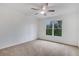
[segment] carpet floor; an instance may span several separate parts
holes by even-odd
[[[0,56],[78,56],[79,54],[79,48],[77,47],[70,46],[57,43],[47,41],[41,40],[35,40],[33,41],[21,44],[14,46],[3,49],[0,50]]]

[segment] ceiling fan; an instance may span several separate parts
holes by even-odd
[[[48,6],[49,8],[48,3],[44,3],[39,10],[38,8],[30,8],[33,10],[39,11],[40,10],[40,12],[33,14],[36,15],[41,14],[45,16],[46,16],[48,12],[55,12],[55,10],[50,10],[49,11]]]

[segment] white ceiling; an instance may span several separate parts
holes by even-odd
[[[47,16],[41,15],[42,14],[34,15],[34,14],[40,11],[35,11],[30,8],[38,8],[38,9],[44,4],[42,3],[3,3],[5,4],[1,3],[0,6],[1,7],[9,8],[23,14],[27,16],[40,17],[50,17],[61,14],[65,12],[66,14],[69,10],[69,12],[73,10],[74,10],[74,6],[78,4],[70,3],[71,4],[65,3],[49,3],[48,6],[49,6],[48,9],[54,9],[55,11],[56,12],[47,13]],[[52,14],[52,15],[51,16],[51,14]]]

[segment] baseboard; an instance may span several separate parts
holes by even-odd
[[[53,41],[49,40],[43,39],[38,38],[38,40],[42,40],[52,42],[61,44],[71,46],[79,48],[78,46],[68,44],[60,42]]]
[[[2,47],[1,49],[0,47],[0,50],[3,49],[11,47],[22,44],[31,42],[32,41],[37,40],[35,39],[30,41],[25,41],[17,43],[11,44],[7,46]]]

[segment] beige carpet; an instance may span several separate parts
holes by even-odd
[[[79,55],[79,48],[71,46],[69,46],[61,44],[50,42],[42,40],[35,40],[27,43],[25,43],[11,47],[0,50],[0,55],[5,56],[75,56]]]

